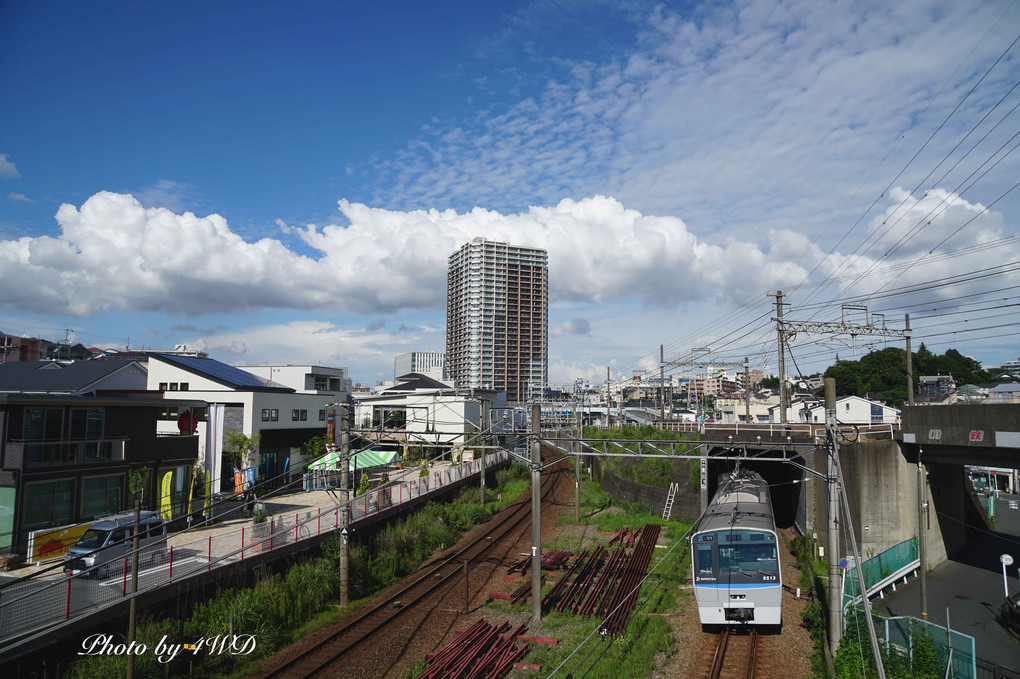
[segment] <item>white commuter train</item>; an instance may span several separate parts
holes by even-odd
[[[757,473],[738,469],[722,482],[691,538],[693,583],[701,623],[705,627],[739,624],[780,626],[782,622],[782,579],[779,560],[779,547],[768,484]]]

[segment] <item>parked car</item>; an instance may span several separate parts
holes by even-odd
[[[66,554],[63,567],[65,574],[91,573],[102,580],[123,567],[124,559],[132,556],[134,511],[121,514],[100,518],[88,528]],[[154,511],[144,511],[139,516],[139,563],[161,563],[167,559],[167,542],[166,525],[159,513]]]

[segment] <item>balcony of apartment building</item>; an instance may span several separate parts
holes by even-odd
[[[64,465],[82,465],[94,463],[121,461],[125,460],[125,448],[127,439],[123,438],[37,439],[8,439],[6,446],[7,458],[11,460],[22,460],[25,469],[49,467]]]

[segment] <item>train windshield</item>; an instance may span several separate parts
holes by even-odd
[[[769,533],[739,530],[718,533],[718,557],[720,573],[739,573],[751,576],[755,575],[778,574],[779,568],[775,536]]]
[[[775,581],[779,573],[779,566],[776,537],[772,533],[747,530],[733,530],[729,531],[715,531],[695,536],[695,578],[700,581],[715,581],[718,577],[737,585],[739,576],[745,576],[748,582],[755,581]]]

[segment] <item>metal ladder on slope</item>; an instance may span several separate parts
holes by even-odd
[[[670,484],[662,516],[663,520],[668,520],[670,517],[674,501],[675,495],[679,487],[678,483],[674,482]]]

